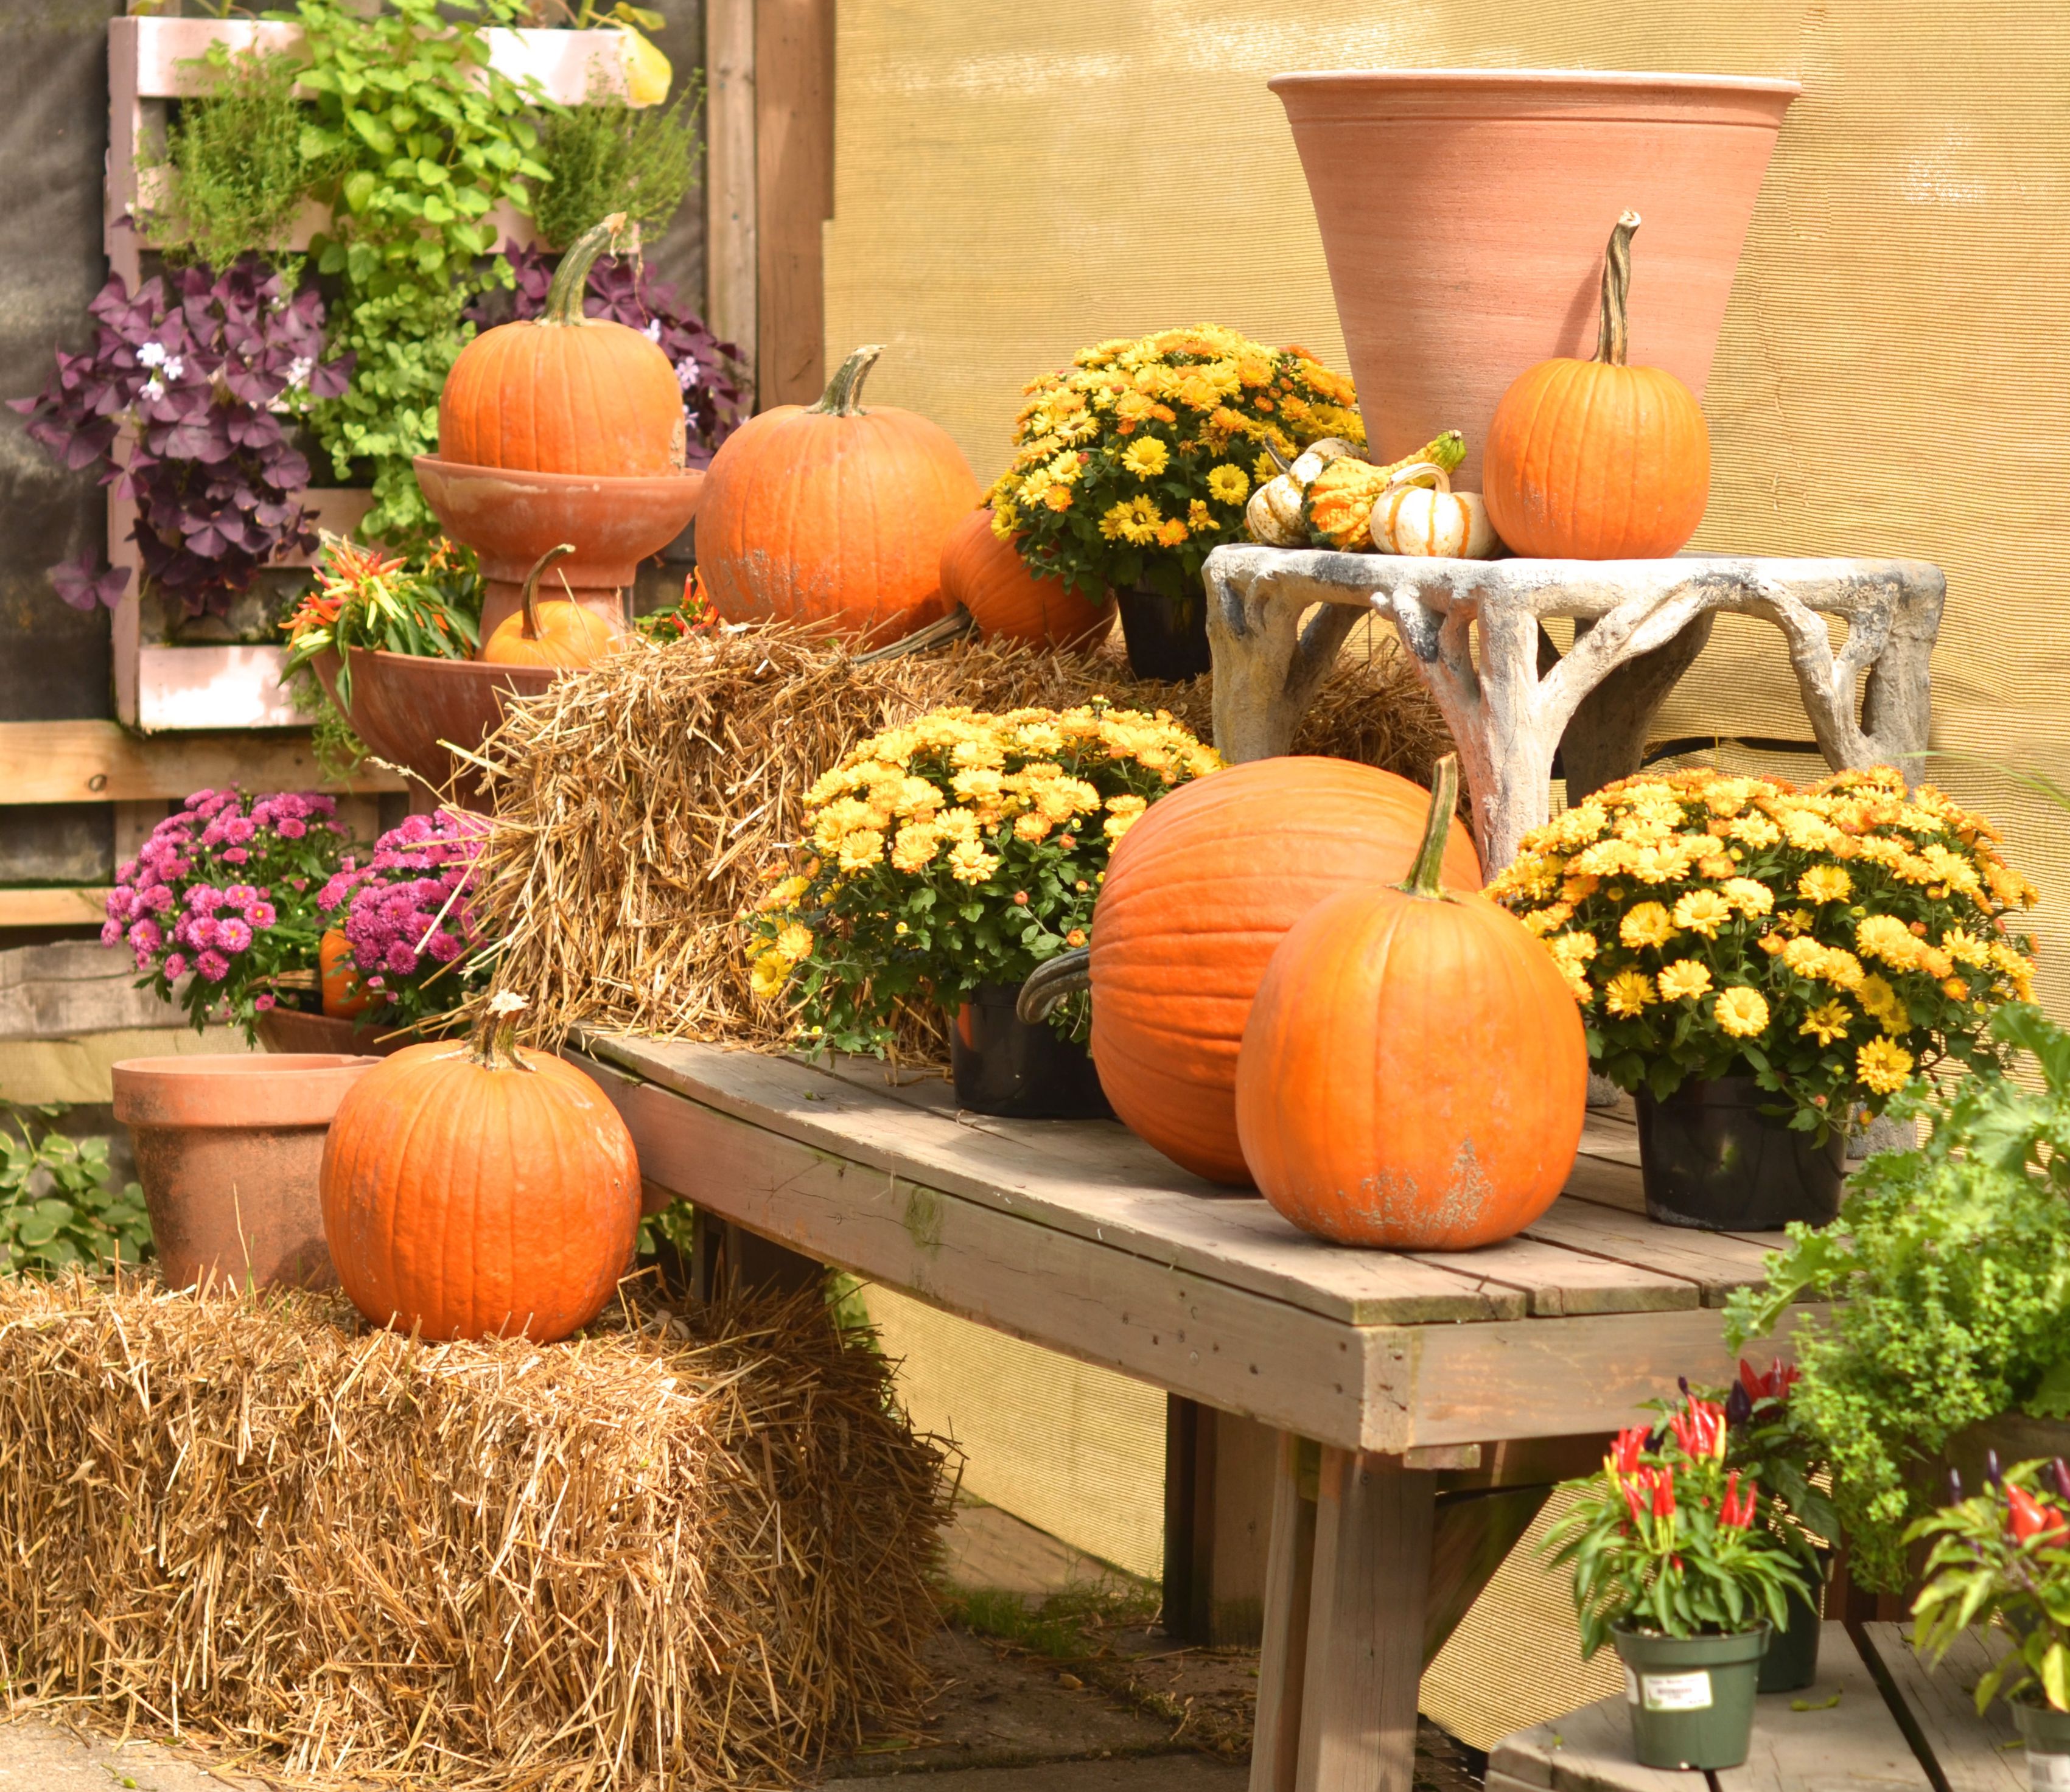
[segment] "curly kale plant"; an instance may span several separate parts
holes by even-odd
[[[1901,1533],[1933,1504],[1927,1463],[1957,1431],[2015,1409],[2043,1418],[2070,1418],[2070,1035],[2030,1004],[2002,1008],[1990,1024],[1999,1041],[2031,1054],[2043,1084],[2037,1090],[1991,1074],[1970,1074],[1945,1094],[1916,1084],[1889,1111],[1928,1121],[1931,1135],[1918,1149],[1878,1156],[1858,1175],[1837,1223],[1826,1232],[1793,1225],[1790,1248],[1770,1257],[1768,1286],[1737,1295],[1728,1313],[1731,1341],[1772,1330],[1793,1301],[1806,1297],[1837,1303],[1830,1317],[1801,1325],[1794,1337],[1803,1375],[1794,1401],[1828,1444],[1835,1500],[1855,1549],[1855,1572],[1866,1585],[1895,1589],[1904,1582]]]

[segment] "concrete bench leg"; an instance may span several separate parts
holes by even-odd
[[[1250,1780],[1251,1792],[1411,1792],[1437,1478],[1431,1472],[1401,1468],[1387,1459],[1326,1447],[1321,1450],[1315,1504],[1301,1498],[1299,1440],[1282,1435],[1276,1469],[1258,1707]]]

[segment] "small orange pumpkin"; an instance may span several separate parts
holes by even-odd
[[[980,485],[961,450],[943,429],[914,412],[884,406],[865,410],[860,402],[862,383],[882,349],[869,345],[853,353],[812,406],[782,406],[752,418],[726,440],[709,467],[697,521],[698,565],[714,610],[726,623],[777,621],[814,625],[867,639],[890,641],[946,615],[941,569],[943,545],[980,496]]]
[[[1119,1118],[1148,1144],[1209,1181],[1242,1186],[1251,1181],[1238,1134],[1234,1095],[1238,1054],[1253,1000],[1274,945],[1312,905],[1338,891],[1401,879],[1410,867],[1424,830],[1427,794],[1412,782],[1356,761],[1293,755],[1250,761],[1192,782],[1154,803],[1115,846],[1095,908],[1090,952],[1092,1051],[1103,1090]],[[1454,887],[1478,890],[1483,880],[1471,835],[1455,820],[1445,854],[1445,880]]]
[[[531,569],[522,589],[522,608],[503,619],[482,647],[478,658],[485,663],[574,668],[588,664],[613,649],[622,637],[608,619],[583,607],[572,595],[539,603],[536,589],[543,570],[554,561],[576,551],[573,544],[562,544],[548,551]]]
[[[1094,644],[1111,630],[1115,608],[1111,597],[1095,605],[1060,579],[1034,575],[1012,543],[1000,540],[992,529],[990,509],[972,511],[951,533],[941,553],[940,582],[945,600],[968,610],[982,635],[1011,638],[1037,646],[1074,650]]]
[[[542,1342],[564,1337],[592,1320],[610,1298],[634,1248],[642,1190],[633,1141],[616,1109],[592,1080],[561,1058],[512,1046],[519,996],[495,996],[473,1042],[437,1041],[406,1047],[365,1073],[340,1104],[326,1140],[319,1179],[325,1235],[344,1290],[369,1321],[441,1341],[518,1333]]]
[[[442,459],[468,465],[569,475],[665,476],[685,467],[686,433],[682,391],[666,354],[643,333],[615,320],[586,317],[583,297],[591,266],[608,243],[615,250],[627,220],[617,213],[584,233],[564,254],[554,275],[542,316],[500,325],[478,335],[460,352],[444,382],[439,406],[439,452]]]
[[[1626,365],[1631,237],[1641,219],[1629,210],[1620,217],[1609,244],[1602,284],[1598,347],[1593,361],[1557,357],[1528,369],[1510,386],[1496,409],[1484,450],[1483,492],[1488,517],[1503,542],[1520,556],[1589,559],[1661,558],[1677,553],[1695,533],[1707,507],[1710,475],[1708,431],[1700,405],[1687,386],[1663,369]]]
[[[1442,889],[1439,875],[1457,785],[1457,761],[1449,755],[1439,765],[1424,840],[1405,882],[1350,888],[1315,905],[1278,942],[1250,1010],[1237,1068],[1235,1105],[1242,1149],[1262,1194],[1295,1225],[1337,1243],[1408,1250],[1462,1251],[1509,1238],[1541,1214],[1562,1190],[1573,1162],[1584,1120],[1588,1063],[1580,1012],[1545,945],[1503,908],[1478,893]]]
[[[319,943],[319,964],[321,1014],[333,1018],[354,1018],[366,1013],[376,1004],[376,993],[368,990],[359,974],[348,939],[342,929],[330,927],[321,934]]]

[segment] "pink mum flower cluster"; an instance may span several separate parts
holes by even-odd
[[[170,986],[193,972],[203,988],[198,992],[197,1023],[219,994],[235,1006],[248,998],[247,980],[275,974],[290,960],[306,957],[313,939],[310,888],[328,872],[348,831],[335,820],[335,800],[319,793],[288,793],[251,798],[227,790],[198,791],[187,798],[182,810],[158,824],[135,859],[121,865],[108,900],[101,943],[130,948],[138,971]],[[269,989],[248,994],[252,1012],[271,1009],[277,999]]]
[[[475,818],[443,810],[433,816],[413,815],[378,839],[371,859],[362,866],[349,855],[317,896],[318,905],[342,927],[357,969],[369,987],[395,1002],[406,981],[451,965],[477,942],[473,922],[465,897],[474,860],[485,838],[485,827]],[[339,908],[346,910],[341,922],[334,916]]]

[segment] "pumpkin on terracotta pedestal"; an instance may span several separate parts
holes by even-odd
[[[891,406],[862,407],[861,386],[882,349],[869,345],[852,353],[812,406],[780,406],[751,418],[724,442],[710,467],[697,522],[698,569],[714,610],[726,623],[778,621],[813,626],[870,641],[890,641],[942,618],[950,607],[942,591],[942,554],[951,533],[980,500],[980,486],[960,449],[943,429],[914,413]]]
[[[522,1333],[541,1343],[564,1337],[591,1321],[610,1299],[633,1251],[640,1206],[640,1178],[632,1141],[615,1108],[591,1079],[560,1058],[512,1044],[522,997],[496,996],[473,1040],[415,1044],[394,1054],[358,1080],[338,1108],[323,1153],[321,1186],[325,1236],[345,1292],[371,1322],[439,1341]]]
[[[1290,755],[1247,762],[1194,781],[1154,803],[1115,847],[1094,912],[1090,953],[1093,1052],[1102,1087],[1120,1120],[1167,1157],[1209,1180],[1241,1186],[1251,1180],[1238,1135],[1235,1097],[1238,1051],[1256,991],[1275,945],[1314,904],[1343,890],[1398,880],[1409,872],[1424,833],[1429,796],[1413,782],[1352,761]],[[1454,820],[1443,853],[1444,880],[1453,888],[1478,890],[1483,880],[1471,836]]]
[[[446,461],[484,467],[585,476],[664,476],[685,467],[686,427],[681,390],[668,357],[642,333],[612,320],[586,317],[582,307],[590,267],[608,243],[615,248],[627,225],[624,214],[615,214],[586,232],[565,252],[553,277],[543,314],[537,320],[513,321],[484,332],[461,349],[448,375],[439,400],[439,455]]]
[[[1457,761],[1449,755],[1438,769],[1426,832],[1409,876],[1397,887],[1377,880],[1319,902],[1278,941],[1250,1010],[1236,1072],[1235,1107],[1242,1149],[1262,1194],[1294,1224],[1339,1243],[1431,1251],[1466,1250],[1511,1237],[1550,1206],[1571,1171],[1584,1120],[1589,1062],[1579,1010],[1546,946],[1504,909],[1479,893],[1440,887],[1457,782]]]
[[[1635,211],[1622,214],[1609,243],[1602,284],[1598,352],[1593,361],[1556,357],[1528,370],[1511,386],[1496,408],[1484,451],[1483,491],[1490,520],[1503,541],[1520,555],[1598,560],[1667,557],[1688,544],[1707,507],[1710,473],[1708,431],[1700,405],[1685,384],[1661,368],[1626,365],[1631,237],[1641,222]]]
[[[570,592],[562,598],[538,600],[538,588],[542,573],[556,561],[576,552],[574,544],[562,544],[551,549],[531,568],[522,586],[521,609],[503,619],[481,647],[478,658],[484,663],[571,668],[587,665],[613,649],[622,637],[607,618],[584,607]]]
[[[1097,605],[1057,578],[1037,578],[1010,541],[1002,541],[993,530],[990,509],[972,511],[952,531],[941,553],[940,584],[945,601],[968,610],[982,635],[1017,639],[1032,645],[1074,651],[1095,643],[1111,630],[1115,606],[1111,598]]]

